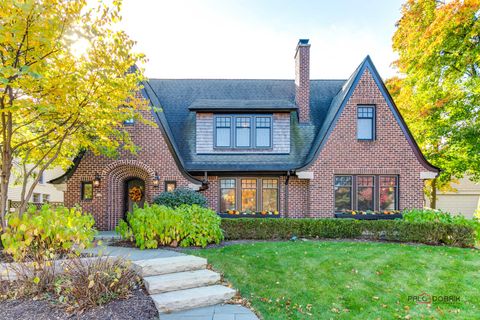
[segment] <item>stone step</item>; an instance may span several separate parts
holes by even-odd
[[[236,292],[232,289],[221,285],[215,285],[189,289],[174,291],[151,295],[151,297],[155,304],[160,314],[208,306],[226,302],[234,296]]]
[[[144,277],[144,284],[149,294],[155,294],[167,292],[187,289],[212,285],[218,283],[221,278],[219,274],[210,270],[205,269],[199,270],[182,272],[153,276]]]
[[[196,270],[205,269],[207,265],[207,260],[204,258],[193,256],[179,256],[164,258],[160,258],[144,260],[138,260],[132,262],[133,268],[143,277],[153,276],[173,273]]]

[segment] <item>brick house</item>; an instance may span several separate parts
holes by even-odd
[[[65,200],[66,205],[78,204],[95,215],[99,229],[113,229],[133,204],[129,191],[142,189],[140,204],[144,201],[150,202],[156,194],[180,187],[193,188],[207,196],[209,206],[218,211],[278,211],[283,217],[332,217],[334,212],[346,210],[398,210],[423,206],[423,180],[435,177],[439,170],[425,160],[368,55],[348,80],[311,80],[309,74],[309,42],[303,39],[298,42],[295,54],[295,80],[261,80],[151,79],[143,85],[142,95],[151,102],[152,110],[145,117],[156,122],[158,127],[132,122],[124,124],[140,150],[136,156],[124,152],[117,160],[87,153],[77,156],[71,169],[51,183],[66,183]]]

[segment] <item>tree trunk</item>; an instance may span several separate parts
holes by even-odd
[[[5,150],[2,156],[2,161],[0,179],[0,203],[1,217],[1,221],[2,231],[6,226],[6,221],[5,217],[7,209],[8,193],[9,182],[11,171],[11,157]]]
[[[432,180],[431,187],[432,188],[431,193],[430,206],[432,209],[436,209],[437,195],[437,186],[436,188],[437,182],[437,178],[435,178]]]

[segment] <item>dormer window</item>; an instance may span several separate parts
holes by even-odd
[[[241,149],[264,149],[272,147],[272,115],[217,115],[214,122],[215,124],[215,147],[218,148]]]
[[[372,106],[359,106],[357,110],[357,140],[374,140],[375,134],[375,108]]]

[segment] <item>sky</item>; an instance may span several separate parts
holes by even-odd
[[[146,75],[151,78],[294,79],[294,57],[296,45],[299,39],[311,39],[310,79],[347,79],[368,53],[371,57],[381,76],[386,79],[396,73],[390,64],[397,58],[391,47],[396,22],[400,17],[401,0],[316,0],[124,0],[122,11],[123,19],[121,27],[137,42],[136,50],[147,55],[148,61],[144,67]]]

